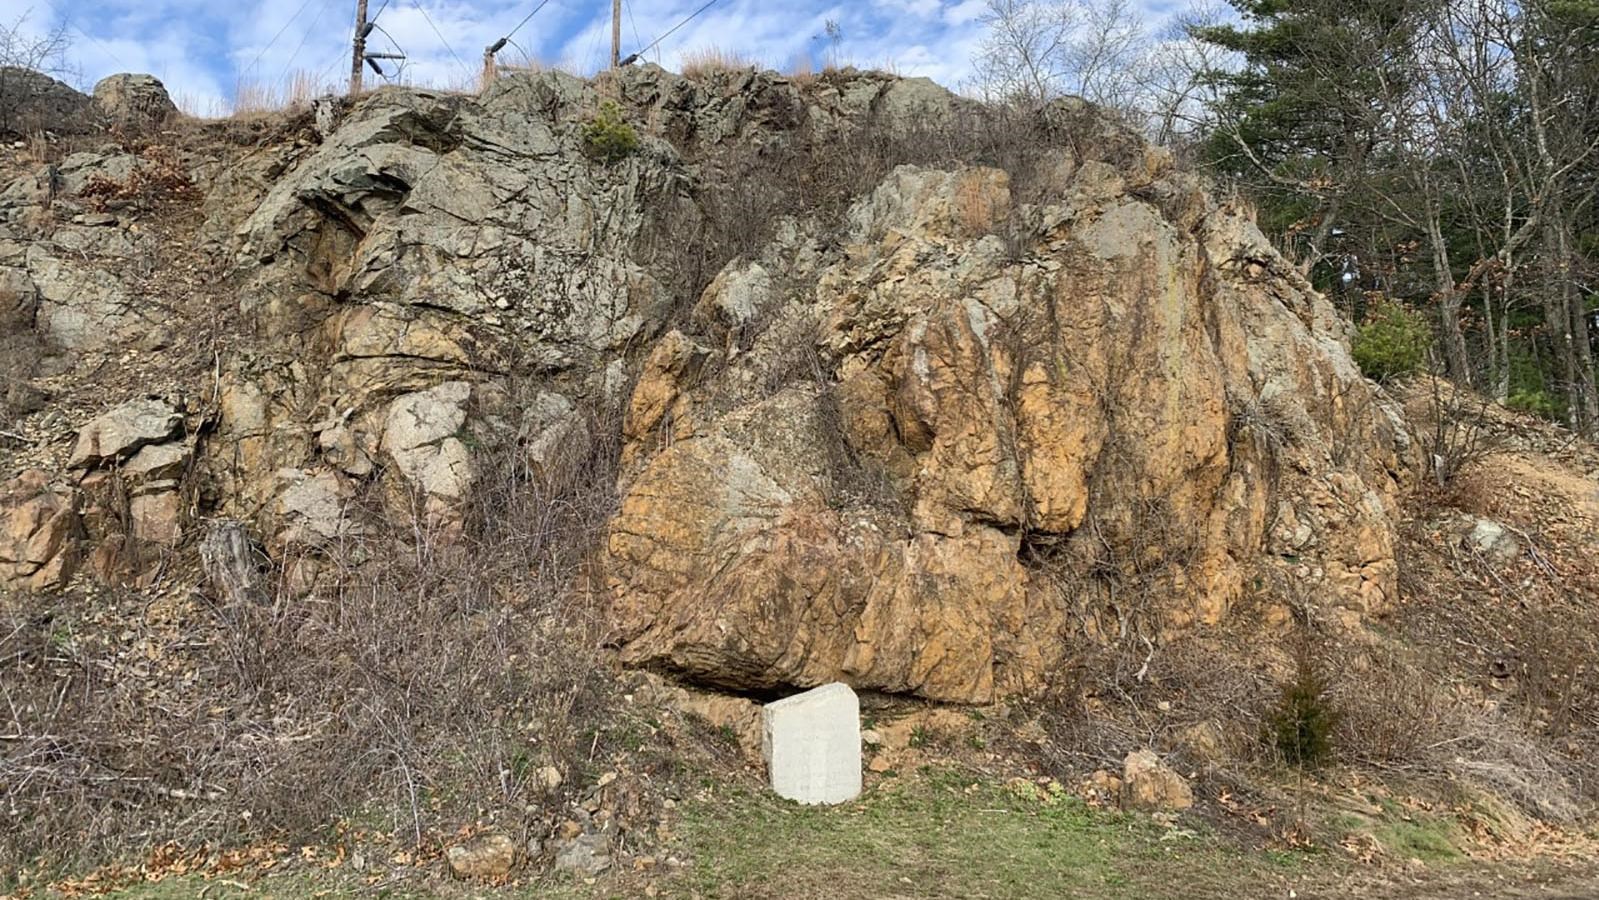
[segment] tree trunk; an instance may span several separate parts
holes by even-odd
[[[1579,406],[1578,428],[1585,432],[1599,425],[1599,395],[1596,395],[1594,364],[1585,305],[1581,296],[1576,289],[1570,271],[1572,257],[1570,227],[1569,222],[1562,216],[1554,224],[1558,261],[1556,272],[1559,279],[1556,293],[1566,313],[1574,405]]]
[[[1564,219],[1555,209],[1545,210],[1543,225],[1546,279],[1543,302],[1546,323],[1551,333],[1551,342],[1567,403],[1567,423],[1573,430],[1580,431],[1595,418],[1591,366],[1588,360],[1585,326],[1580,332],[1583,346],[1577,347],[1578,332],[1574,323],[1584,326],[1580,312],[1574,317],[1572,309],[1575,299],[1567,269],[1569,265]]]
[[[1494,398],[1502,403],[1505,398],[1499,391],[1499,385],[1502,381],[1502,371],[1499,367],[1498,342],[1498,330],[1496,326],[1493,298],[1492,281],[1485,278],[1482,283],[1484,318],[1486,333],[1487,365],[1484,377],[1493,393]]]
[[[1441,228],[1436,204],[1429,198],[1427,205],[1427,230],[1432,253],[1438,296],[1441,339],[1447,376],[1457,384],[1469,386],[1472,382],[1468,352],[1460,324],[1460,312],[1464,296],[1457,288],[1451,268],[1448,250]]]

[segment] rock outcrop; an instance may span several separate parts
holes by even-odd
[[[80,560],[76,537],[80,526],[77,492],[68,486],[52,481],[46,472],[31,469],[0,487],[0,585],[38,591],[63,588],[72,576]]]
[[[93,90],[93,102],[98,111],[113,125],[124,128],[147,129],[161,126],[179,113],[162,82],[153,76],[146,74],[121,73],[109,76],[96,83]]]
[[[704,684],[753,692],[834,682],[945,701],[980,702],[1037,685],[1078,647],[1113,634],[1161,635],[1218,622],[1275,569],[1322,579],[1336,601],[1377,616],[1395,600],[1392,514],[1407,441],[1386,401],[1349,361],[1345,325],[1240,211],[1209,196],[1202,181],[1078,103],[1052,109],[1053,136],[1025,136],[1027,165],[1010,172],[958,160],[873,169],[843,153],[849,176],[873,175],[830,205],[743,222],[745,205],[707,202],[729,159],[780,160],[899,140],[904,154],[929,162],[930,133],[985,114],[927,81],[854,73],[799,84],[771,73],[735,72],[690,81],[646,65],[589,82],[554,72],[502,78],[479,97],[387,88],[353,103],[321,103],[285,139],[254,150],[188,154],[189,180],[206,190],[192,239],[214,268],[205,298],[239,320],[238,333],[204,361],[204,412],[136,400],[84,425],[67,467],[88,474],[64,494],[35,479],[15,488],[2,578],[57,584],[78,511],[99,547],[186,547],[190,514],[227,519],[246,542],[314,574],[316,554],[391,517],[421,510],[448,536],[474,498],[488,453],[514,447],[527,473],[541,473],[621,434],[619,504],[593,571],[608,591],[614,643],[624,661]],[[160,341],[166,308],[146,303],[137,265],[159,240],[122,210],[88,203],[93,185],[132,183],[165,163],[108,149],[69,157],[47,176],[16,179],[0,196],[0,317],[47,340],[62,367]],[[640,137],[640,152],[611,165],[589,157],[582,128],[603,100],[615,100]],[[151,82],[122,78],[96,94],[107,111],[156,115],[166,108]],[[751,252],[706,246],[710,233],[744,233]],[[98,498],[110,483],[130,489],[127,514]],[[100,412],[153,387],[96,400]]]
[[[90,98],[61,81],[28,68],[7,65],[0,67],[0,93],[7,99],[0,107],[0,134],[7,136],[27,136],[47,130],[59,134],[74,134],[86,132],[92,127],[92,108]]]
[[[742,690],[843,680],[858,687],[975,703],[1037,683],[1103,621],[1100,602],[1114,585],[1122,617],[1146,614],[1151,631],[1220,621],[1269,559],[1292,560],[1324,577],[1346,605],[1379,615],[1395,597],[1392,520],[1401,435],[1343,347],[1344,325],[1240,212],[1223,207],[1151,149],[1127,168],[1061,156],[1041,204],[1017,205],[1004,172],[978,168],[950,171],[902,168],[852,210],[841,250],[818,272],[797,271],[821,250],[763,260],[772,280],[795,286],[765,299],[769,325],[747,353],[705,355],[682,336],[669,334],[649,357],[632,402],[624,497],[609,542],[618,642],[627,661]],[[741,269],[716,280],[701,307],[737,310],[751,280]],[[1019,254],[1000,235],[1021,233]]]
[[[1124,762],[1121,791],[1123,804],[1127,809],[1154,812],[1183,810],[1193,806],[1194,800],[1192,789],[1181,775],[1164,764],[1152,750],[1139,750],[1128,754]]]

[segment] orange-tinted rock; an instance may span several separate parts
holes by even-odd
[[[77,508],[76,491],[53,483],[44,471],[29,470],[0,487],[0,585],[31,590],[49,590],[63,587],[73,574],[79,561],[78,533],[81,529]]]
[[[1405,438],[1348,356],[1343,323],[1240,213],[1210,201],[1196,180],[1158,165],[1126,175],[1095,161],[1060,168],[1060,182],[1042,207],[1014,209],[1004,173],[980,168],[948,173],[903,167],[850,212],[848,240],[819,274],[813,298],[783,307],[745,351],[712,354],[674,331],[651,352],[629,409],[622,504],[608,538],[614,625],[624,661],[743,690],[828,683],[976,703],[1043,683],[1069,652],[1076,622],[1112,616],[1086,632],[1135,626],[1146,634],[1217,623],[1262,570],[1287,557],[1323,572],[1339,603],[1379,614],[1393,598],[1393,480]],[[993,234],[1008,223],[1031,234],[1021,259]],[[775,250],[761,264],[781,283],[785,261]]]

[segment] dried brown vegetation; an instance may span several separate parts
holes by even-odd
[[[479,500],[458,515],[438,516],[418,500],[408,518],[363,517],[364,529],[317,551],[276,561],[247,551],[237,557],[261,568],[244,579],[260,590],[230,590],[227,583],[194,593],[165,593],[163,579],[147,591],[119,591],[75,603],[56,597],[18,598],[0,612],[0,818],[0,860],[95,861],[139,844],[310,836],[352,815],[425,846],[458,823],[485,815],[509,828],[520,828],[545,791],[534,775],[551,764],[579,780],[591,760],[608,752],[621,719],[611,713],[611,679],[601,657],[599,608],[583,567],[611,507],[618,429],[600,412],[588,422],[593,439],[534,469],[514,445],[496,452],[482,468]]]
[[[712,45],[683,53],[681,61],[681,74],[688,79],[701,79],[713,73],[735,71],[758,68],[759,64],[756,60],[744,56],[736,52]]]

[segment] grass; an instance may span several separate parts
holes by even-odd
[[[686,806],[681,832],[695,859],[680,891],[710,898],[826,897],[832,900],[884,897],[1018,898],[1035,897],[1113,898],[1150,896],[1165,880],[1150,875],[1181,870],[1195,897],[1203,896],[1206,881],[1231,884],[1214,895],[1228,896],[1240,877],[1270,879],[1272,865],[1262,854],[1228,853],[1192,831],[1163,828],[1148,818],[1090,809],[1074,797],[1043,791],[1021,782],[1018,788],[948,771],[932,771],[872,792],[859,802],[831,808],[802,807],[750,789],[727,786]]]
[[[1341,853],[1274,850],[1234,844],[1190,817],[1165,825],[1151,817],[1094,809],[1060,789],[1045,789],[1025,781],[1005,782],[948,768],[928,768],[869,790],[859,801],[834,807],[804,807],[777,798],[751,783],[705,777],[697,792],[681,801],[670,844],[656,852],[687,861],[680,873],[620,871],[591,885],[575,879],[543,877],[522,885],[492,888],[441,878],[434,869],[387,873],[378,885],[376,873],[292,869],[248,884],[183,878],[136,886],[116,896],[136,900],[237,897],[481,897],[511,900],[539,897],[635,897],[650,883],[663,898],[823,898],[835,900],[878,898],[1073,898],[1083,900],[1183,897],[1187,900],[1277,896],[1332,897],[1355,868]],[[1465,864],[1456,827],[1447,817],[1404,818],[1385,812],[1376,821],[1364,820],[1392,857],[1435,865],[1444,892],[1410,894],[1382,881],[1379,896],[1443,898],[1458,885],[1488,877]]]
[[[1457,861],[1463,858],[1459,845],[1461,838],[1456,825],[1451,821],[1433,817],[1405,820],[1389,820],[1375,829],[1373,835],[1387,851],[1402,859],[1416,859],[1428,863],[1443,863]]]
[[[685,78],[696,79],[715,73],[759,68],[759,63],[755,59],[715,46],[710,46],[686,51],[681,55],[681,73]]]

